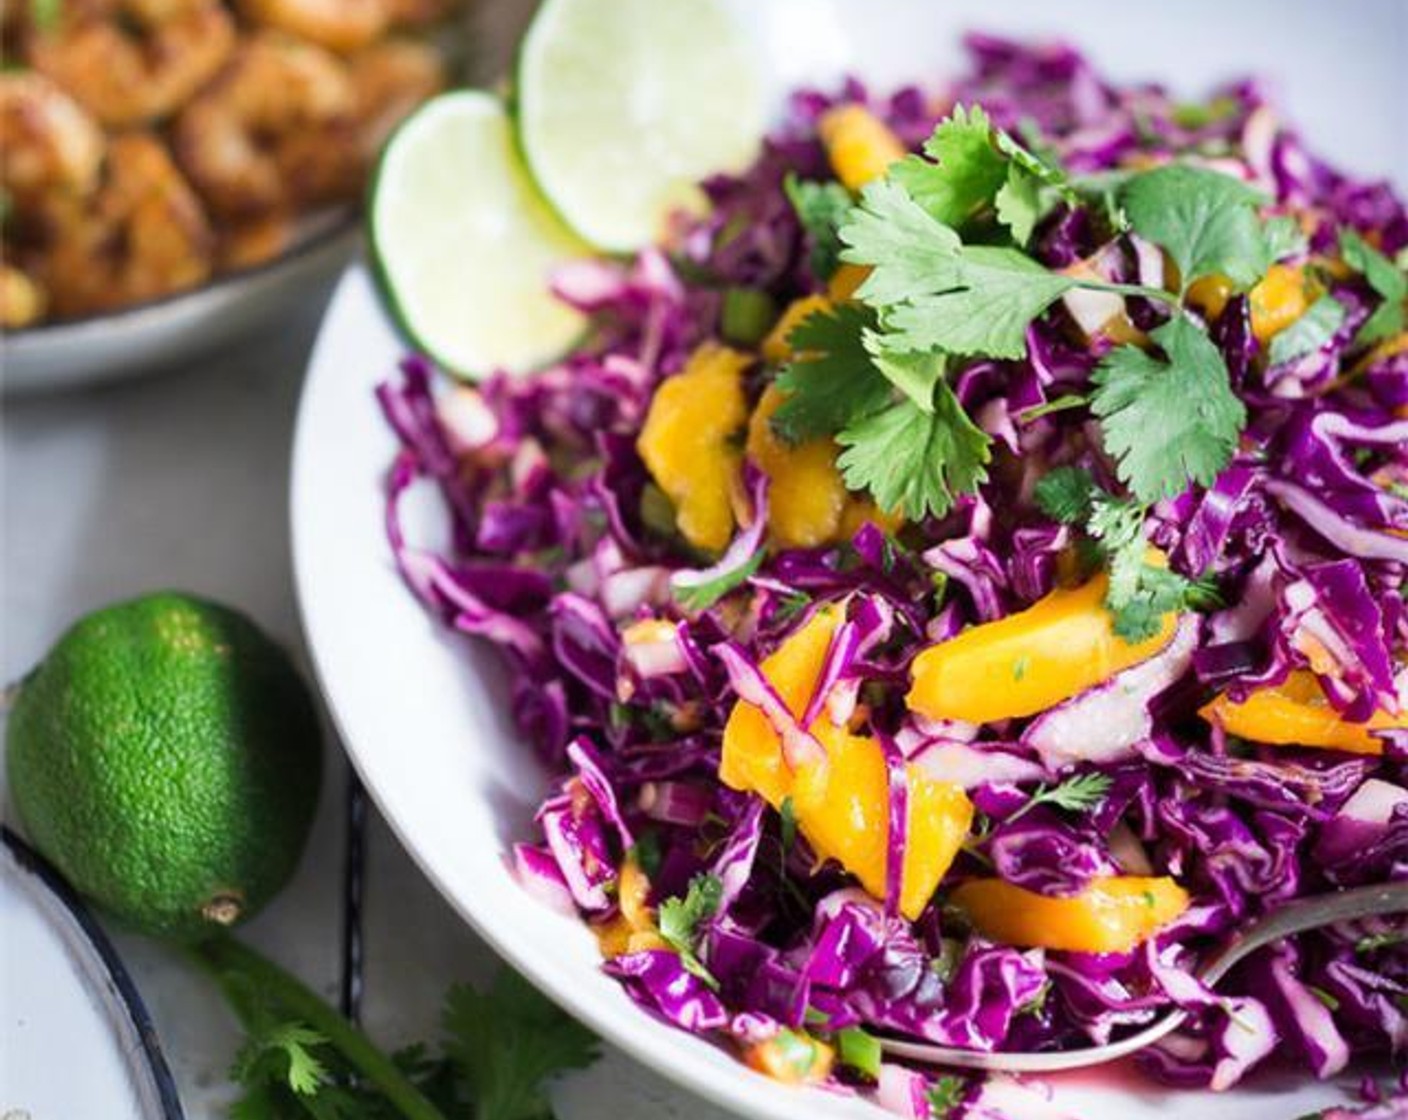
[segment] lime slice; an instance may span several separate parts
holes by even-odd
[[[522,44],[517,73],[518,127],[525,156],[539,186],[570,226],[598,247],[612,251],[630,251],[659,240],[667,215],[678,208],[699,210],[704,200],[695,183],[713,172],[742,170],[755,156],[764,125],[763,83],[756,50],[726,0],[545,0]]]
[[[552,296],[548,286],[551,269],[567,260],[588,254],[588,248],[567,229],[535,189],[518,155],[507,115],[499,99],[477,90],[445,94],[426,103],[398,129],[385,148],[372,187],[369,220],[371,249],[379,281],[391,311],[412,342],[453,373],[476,378],[501,368],[519,373],[539,367],[567,350],[585,331],[585,318]]]

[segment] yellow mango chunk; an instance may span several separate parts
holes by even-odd
[[[1219,274],[1212,274],[1198,279],[1189,286],[1187,293],[1187,301],[1193,306],[1203,312],[1208,320],[1215,320],[1220,317],[1234,291],[1231,281],[1226,277]]]
[[[655,482],[674,504],[678,530],[696,547],[717,552],[727,547],[735,526],[734,497],[740,483],[741,453],[730,441],[747,420],[747,406],[743,389],[743,374],[752,359],[744,353],[706,342],[693,353],[682,370],[660,384],[653,398],[636,447]]]
[[[828,309],[833,305],[825,295],[813,294],[799,298],[788,305],[761,344],[760,350],[765,360],[773,364],[780,364],[789,360],[793,353],[787,338],[799,324],[814,312]]]
[[[861,498],[851,494],[843,511],[835,539],[839,541],[849,541],[865,524],[870,523],[875,525],[887,534],[895,534],[904,524],[904,518],[896,513],[883,511],[870,498]]]
[[[794,446],[776,436],[769,421],[787,395],[775,385],[768,386],[750,419],[746,450],[748,456],[769,478],[769,528],[773,542],[780,547],[815,547],[834,539],[849,495],[835,462],[838,449],[832,439],[816,438]]]
[[[951,897],[982,936],[1002,944],[1058,950],[1108,953],[1130,951],[1188,909],[1188,893],[1170,877],[1116,876],[1092,880],[1080,894],[1067,898],[1051,898],[998,879],[975,880],[961,885]]]
[[[792,1085],[821,1083],[829,1077],[834,1063],[834,1051],[832,1047],[807,1034],[785,1029],[772,1038],[747,1046],[744,1052],[745,1063],[751,1068],[779,1082]]]
[[[779,740],[765,714],[754,706],[740,702],[734,705],[725,727],[719,778],[733,789],[755,791],[776,808],[790,794],[793,777],[783,757]],[[761,665],[763,673],[788,709],[796,716],[802,715],[822,668],[835,631],[844,619],[841,607],[832,604],[817,611],[802,627],[790,635]]]
[[[1231,734],[1260,743],[1328,748],[1375,756],[1383,753],[1384,743],[1369,732],[1376,730],[1408,728],[1408,712],[1394,716],[1380,709],[1366,723],[1355,723],[1344,720],[1329,703],[1313,673],[1305,670],[1294,670],[1281,685],[1256,690],[1239,704],[1223,693],[1199,710],[1203,718]]]
[[[864,107],[856,104],[836,106],[824,113],[818,123],[818,130],[837,178],[853,193],[883,175],[891,164],[905,155],[906,150],[900,140],[888,126]]]
[[[648,878],[633,857],[628,856],[619,869],[618,882],[618,913],[608,921],[593,927],[603,957],[609,959],[629,953],[669,947],[658,931],[653,910],[648,905],[650,886]]]
[[[855,735],[821,717],[810,728],[825,750],[826,758],[793,772],[785,762],[780,741],[763,712],[741,701],[735,705],[725,729],[719,777],[731,788],[756,791],[777,809],[790,796],[798,828],[820,857],[837,859],[873,896],[885,897],[889,818],[888,772],[881,746],[872,738]],[[918,917],[955,857],[971,824],[973,807],[959,787],[936,780],[915,766],[907,769],[908,801],[905,853],[901,884],[901,910],[912,919]],[[831,639],[844,617],[840,608],[833,605],[818,612],[763,663],[762,670],[791,712],[800,718],[823,667]]]
[[[1251,327],[1254,335],[1263,345],[1302,316],[1310,305],[1311,297],[1307,289],[1307,277],[1300,267],[1283,264],[1273,264],[1264,278],[1253,287],[1249,294]]]
[[[825,761],[798,769],[792,795],[799,830],[817,852],[841,863],[873,897],[882,898],[886,895],[889,816],[889,773],[881,746],[874,738],[855,735],[822,719],[811,728],[827,752]],[[973,807],[960,787],[931,778],[918,766],[908,766],[907,774],[907,815],[900,909],[910,920],[917,918],[957,855],[971,825]]]
[[[851,263],[841,263],[830,277],[827,284],[827,295],[835,302],[843,302],[852,298],[860,286],[869,276],[872,270],[871,266]]]
[[[1131,644],[1116,634],[1104,603],[1109,578],[1103,573],[1077,588],[1055,590],[1026,610],[992,622],[974,626],[921,652],[914,660],[908,706],[925,717],[981,724],[1039,713],[1156,654],[1170,641],[1176,626],[1176,614],[1166,614],[1156,636]]]

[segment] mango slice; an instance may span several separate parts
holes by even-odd
[[[835,464],[837,449],[834,441],[824,438],[814,439],[792,446],[775,435],[769,422],[787,395],[774,384],[763,393],[750,421],[746,449],[748,457],[769,476],[769,527],[774,543],[781,547],[815,547],[834,539],[849,494]]]
[[[1045,896],[999,879],[983,879],[966,882],[953,893],[952,903],[964,911],[976,930],[989,940],[1016,946],[1090,952],[1128,952],[1184,912],[1190,902],[1186,891],[1169,877],[1116,876],[1092,880],[1080,894],[1065,899]]]
[[[638,452],[656,482],[675,505],[677,528],[690,543],[713,553],[725,549],[735,528],[734,499],[740,485],[741,452],[730,439],[747,421],[747,406],[743,389],[743,373],[753,360],[743,352],[706,342],[691,355],[683,370],[661,383],[653,398],[637,444]]]
[[[1264,278],[1251,289],[1249,296],[1251,325],[1253,333],[1259,342],[1265,345],[1277,334],[1301,317],[1310,305],[1311,297],[1307,289],[1307,277],[1301,268],[1285,264],[1272,264]]]
[[[793,351],[788,339],[793,330],[814,312],[830,309],[832,302],[826,295],[812,294],[797,299],[788,305],[761,344],[760,351],[765,360],[774,364],[781,364],[793,357]]]
[[[930,719],[963,721],[978,724],[1032,715],[1047,709],[1158,653],[1169,641],[1176,627],[1176,614],[1166,614],[1156,635],[1138,643],[1129,643],[1114,633],[1110,615],[1104,605],[1109,578],[1103,573],[1077,588],[1055,590],[1026,610],[995,621],[971,627],[952,638],[927,648],[916,657],[911,670],[913,683],[906,700],[911,709]]]
[[[857,104],[846,104],[829,109],[818,122],[818,130],[837,178],[851,191],[856,192],[873,180],[882,177],[891,164],[906,154],[904,146],[892,130],[881,120],[864,107]]]
[[[1303,315],[1313,301],[1305,272],[1299,267],[1280,263],[1271,265],[1265,277],[1249,291],[1251,328],[1255,337],[1264,346],[1277,334]],[[1236,290],[1226,276],[1215,274],[1199,278],[1188,289],[1187,300],[1211,319],[1217,319]]]
[[[837,859],[874,897],[885,897],[889,823],[889,774],[881,746],[873,738],[856,735],[820,717],[809,728],[825,750],[826,759],[791,771],[783,757],[780,740],[761,711],[741,701],[734,708],[725,729],[720,778],[732,788],[757,792],[777,809],[790,796],[798,828],[820,857]],[[901,910],[909,919],[917,918],[952,863],[970,827],[973,807],[960,787],[936,780],[914,765],[907,768],[907,829],[901,884]],[[794,716],[801,717],[822,669],[832,637],[844,618],[840,606],[822,608],[763,663],[762,671]]]
[[[1408,728],[1408,711],[1395,716],[1381,710],[1375,712],[1367,722],[1355,723],[1344,720],[1330,704],[1313,673],[1307,670],[1294,670],[1281,685],[1257,690],[1239,704],[1224,693],[1200,709],[1200,716],[1229,733],[1260,743],[1326,748],[1370,755],[1383,754],[1384,744],[1370,733],[1374,730]]]
[[[793,776],[783,757],[780,742],[765,714],[754,706],[740,702],[734,705],[725,727],[719,778],[733,789],[755,791],[776,808],[791,792]],[[834,633],[844,619],[840,606],[830,605],[816,612],[804,625],[789,636],[761,665],[762,672],[789,710],[798,716],[802,715],[823,667]]]

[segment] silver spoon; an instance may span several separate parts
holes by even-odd
[[[1235,964],[1258,949],[1289,936],[1339,922],[1396,913],[1408,913],[1408,881],[1339,891],[1297,900],[1248,925],[1197,973],[1201,981],[1214,986]],[[1173,1010],[1139,1032],[1104,1045],[1049,1052],[984,1052],[880,1037],[882,1049],[899,1057],[945,1066],[1005,1072],[1052,1072],[1096,1065],[1127,1056],[1153,1044],[1177,1028],[1187,1016],[1183,1010]]]

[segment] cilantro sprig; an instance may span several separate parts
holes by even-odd
[[[684,968],[713,988],[718,989],[718,982],[698,957],[697,951],[703,924],[717,912],[722,898],[723,884],[719,877],[709,874],[698,874],[691,880],[685,896],[666,899],[660,905],[657,918],[660,935],[678,954]]]
[[[1007,818],[1006,823],[1010,824],[1041,805],[1049,805],[1071,812],[1088,812],[1097,807],[1108,793],[1112,785],[1112,779],[1107,775],[1095,772],[1076,775],[1053,786],[1040,785],[1025,803]]]
[[[442,1020],[445,1037],[437,1057],[421,1044],[387,1056],[316,994],[276,965],[231,938],[217,938],[194,947],[193,956],[214,978],[245,1027],[246,1039],[230,1072],[243,1094],[230,1111],[235,1120],[439,1120],[470,1116],[478,1120],[552,1120],[553,1112],[543,1088],[557,1073],[589,1066],[596,1058],[596,1041],[592,1033],[566,1016],[517,974],[505,970],[486,991],[456,984],[446,996]]]
[[[1346,263],[1363,274],[1366,280],[1382,301],[1370,317],[1359,329],[1353,341],[1356,346],[1370,345],[1403,331],[1405,326],[1405,313],[1404,302],[1408,295],[1408,277],[1401,266],[1396,264],[1351,229],[1341,232],[1340,242],[1341,252]]]
[[[1106,355],[1091,377],[1096,386],[1091,410],[1101,419],[1106,450],[1118,460],[1119,476],[1146,505],[1183,492],[1191,482],[1210,486],[1232,457],[1246,420],[1246,408],[1232,389],[1226,363],[1209,336],[1180,314],[1149,335],[1165,354],[1162,360],[1133,345],[1120,346]]]
[[[906,351],[878,331],[874,309],[846,303],[834,309],[814,312],[795,328],[787,340],[797,356],[779,372],[777,384],[789,394],[771,418],[775,432],[791,442],[833,435],[842,448],[837,464],[849,489],[869,491],[882,509],[896,510],[913,519],[946,514],[958,494],[970,492],[985,480],[991,440],[966,414],[945,378],[945,358],[932,351]]]
[[[1146,170],[1119,170],[1097,183],[1068,177],[1055,158],[995,127],[981,107],[959,108],[937,126],[921,152],[901,159],[847,208],[836,184],[789,184],[789,194],[825,263],[843,260],[870,269],[853,302],[808,317],[788,339],[795,357],[777,375],[787,397],[772,422],[785,440],[835,437],[842,449],[838,462],[849,488],[869,491],[881,506],[912,519],[945,513],[986,480],[992,441],[964,412],[949,382],[968,358],[1024,359],[1031,325],[1067,294],[1083,289],[1146,299],[1168,319],[1148,330],[1147,344],[1120,346],[1103,355],[1086,396],[1067,394],[1058,407],[1088,407],[1100,424],[1102,443],[1139,510],[1194,485],[1210,486],[1232,458],[1248,417],[1218,346],[1181,304],[1193,281],[1217,274],[1242,291],[1257,283],[1274,261],[1305,252],[1305,236],[1285,215],[1263,221],[1257,208],[1266,201],[1252,186],[1215,170],[1178,162]],[[1103,199],[1116,237],[1135,236],[1161,249],[1176,267],[1176,281],[1163,286],[1117,282],[1076,270],[1056,272],[1024,251],[1040,222],[1058,205],[1097,207]],[[1166,606],[1188,595],[1182,578],[1142,562],[1142,534],[1082,523],[1096,540],[1129,539],[1125,546],[1109,546],[1113,609],[1124,634],[1146,633]],[[1385,299],[1359,341],[1401,328],[1406,279],[1395,265],[1354,235],[1346,235],[1345,257]],[[1342,327],[1344,308],[1324,295],[1308,316],[1278,337],[1271,360],[1284,361],[1312,352]]]
[[[1216,604],[1216,588],[1204,580],[1192,580],[1151,562],[1145,532],[1145,509],[1137,503],[1111,494],[1099,487],[1088,472],[1078,467],[1061,467],[1047,474],[1036,486],[1035,503],[1052,519],[1084,529],[1108,571],[1109,583],[1105,604],[1112,616],[1113,631],[1128,642],[1144,641],[1158,633],[1166,613]]]

